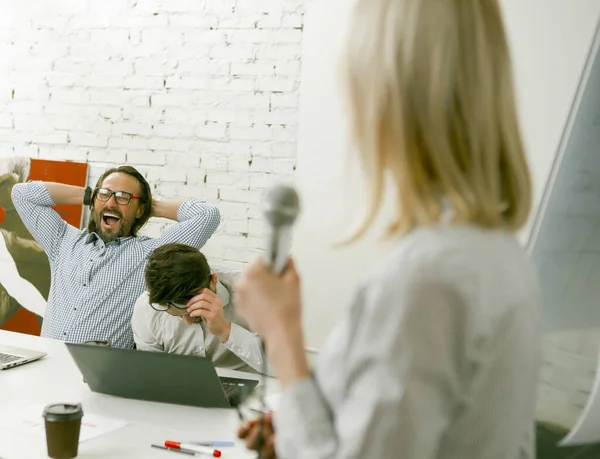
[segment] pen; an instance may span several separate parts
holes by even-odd
[[[166,447],[161,445],[153,444],[150,446],[152,447],[166,450],[183,454],[195,456],[196,455],[194,452],[182,450],[180,449]]]
[[[214,457],[219,457],[222,455],[220,450],[209,447],[187,443],[176,442],[167,440],[163,445],[168,448],[180,449],[188,451],[206,454],[211,455]]]
[[[201,446],[205,446],[209,447],[211,446],[216,448],[223,447],[233,447],[237,444],[233,441],[206,441],[202,442],[196,441],[189,441],[184,443],[188,443]]]
[[[236,409],[236,411],[241,422],[246,422],[246,420],[239,406],[237,406]]]

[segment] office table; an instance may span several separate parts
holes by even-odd
[[[151,448],[151,444],[163,444],[165,440],[189,441],[233,440],[240,421],[234,409],[208,409],[127,399],[92,392],[84,382],[82,376],[63,342],[34,336],[0,330],[0,344],[22,347],[47,352],[47,356],[37,361],[0,371],[0,414],[14,412],[32,404],[43,406],[52,403],[81,403],[85,414],[93,414],[128,422],[126,426],[80,443],[78,458],[85,459],[109,458],[114,459],[181,459],[189,456],[169,451]],[[47,458],[45,439],[9,431],[0,431],[0,459],[32,459]],[[239,442],[234,448],[221,448],[223,459],[253,458],[257,455],[246,450]],[[217,368],[218,375],[251,379],[259,379],[259,375]],[[269,377],[268,392],[277,391],[277,383]]]

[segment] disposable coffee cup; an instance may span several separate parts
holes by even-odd
[[[45,426],[48,457],[55,459],[71,459],[77,457],[81,422],[83,415],[81,404],[51,404],[44,408],[43,416],[45,420]]]

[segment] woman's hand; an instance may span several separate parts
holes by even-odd
[[[274,335],[279,335],[288,329],[300,326],[301,316],[300,279],[291,258],[282,275],[276,275],[265,265],[263,260],[260,256],[249,267],[238,280],[236,284],[236,307],[240,314],[248,323],[251,329],[266,339]]]
[[[277,275],[265,266],[263,259],[259,258],[245,271],[236,284],[236,308],[240,316],[247,321],[251,329],[260,335],[264,340],[267,354],[276,371],[281,384],[285,386],[299,380],[310,377],[310,373],[304,350],[301,319],[301,308],[300,279],[291,258],[282,275]]]
[[[259,459],[276,459],[275,444],[275,435],[272,422],[272,413],[267,413],[260,418],[254,419],[243,424],[238,430],[238,438],[245,440],[245,444],[248,449],[256,451],[259,453]],[[258,450],[258,446],[259,433],[262,428],[262,447]]]

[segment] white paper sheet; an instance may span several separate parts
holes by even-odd
[[[22,409],[17,413],[13,409],[11,415],[0,418],[0,428],[40,438],[45,438],[45,427],[44,420],[42,416],[44,406],[29,406]],[[84,407],[84,416],[82,420],[79,442],[83,442],[123,427],[127,425],[127,422],[109,418],[91,413],[85,413]]]
[[[600,442],[600,352],[599,352],[595,379],[593,387],[582,414],[567,436],[558,444],[561,446],[567,446],[594,443]]]

